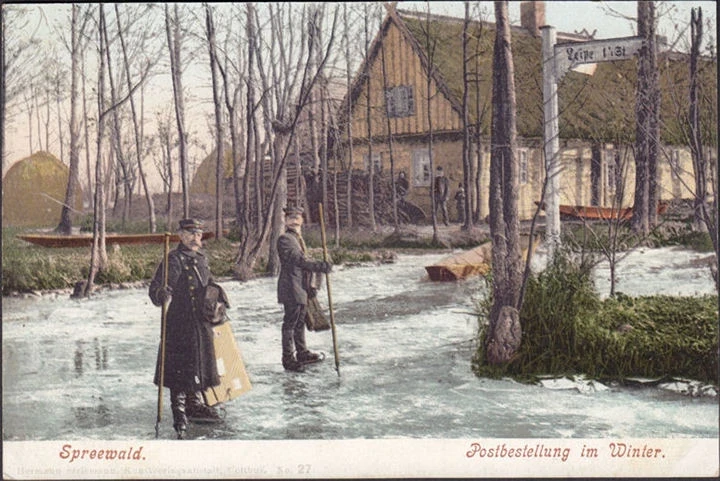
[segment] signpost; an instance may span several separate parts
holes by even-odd
[[[560,194],[559,125],[558,118],[559,114],[557,84],[569,70],[581,70],[583,65],[628,59],[633,57],[643,46],[643,37],[628,37],[585,42],[579,42],[556,44],[556,32],[553,26],[542,26],[543,77],[544,150],[548,183],[545,202],[546,220],[546,238],[550,256],[552,256],[560,242],[560,217],[559,210]]]

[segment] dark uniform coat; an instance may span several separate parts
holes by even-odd
[[[220,385],[214,349],[212,325],[201,320],[202,305],[205,288],[212,278],[205,255],[200,251],[194,252],[181,244],[177,248],[169,253],[168,285],[172,288],[172,298],[168,308],[167,319],[164,376],[163,385],[173,390],[188,392],[202,391],[211,386]],[[163,284],[164,267],[161,261],[149,288],[149,296],[156,307],[162,304],[158,298],[157,291]],[[160,359],[161,351],[159,350],[154,383],[159,385]]]
[[[277,244],[278,252],[281,264],[277,290],[278,302],[282,304],[307,304],[308,295],[306,290],[311,287],[311,272],[321,272],[323,263],[310,261],[305,258],[304,247],[298,233],[289,229],[278,238]]]

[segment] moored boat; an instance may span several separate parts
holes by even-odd
[[[559,211],[561,216],[566,218],[584,220],[630,220],[632,216],[633,211],[632,207],[619,208],[594,206],[570,205],[559,205]],[[668,207],[668,203],[662,202],[658,204],[657,213],[664,214]],[[543,203],[542,208],[546,208]]]
[[[66,248],[91,247],[93,240],[93,236],[89,234],[71,235],[43,234],[26,234],[17,236],[21,239],[39,246],[53,248]],[[166,235],[163,233],[127,234],[109,233],[105,235],[106,245],[117,244],[121,245],[132,244],[162,244]],[[202,238],[205,240],[214,237],[214,232],[204,232]],[[171,233],[170,242],[179,242],[179,236]]]
[[[492,242],[488,241],[470,250],[457,253],[442,259],[436,263],[425,268],[431,281],[454,281],[461,280],[480,275],[484,275],[490,271],[492,255]],[[528,252],[529,240],[529,236],[521,236],[523,258],[526,258]],[[535,236],[532,245],[533,252],[536,249],[540,241],[539,237]]]

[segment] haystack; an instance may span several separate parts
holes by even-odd
[[[39,151],[28,157],[14,163],[7,172],[2,183],[2,198],[3,206],[2,221],[4,226],[41,227],[54,227],[59,223],[69,177],[69,168],[53,155],[47,152]],[[78,184],[72,208],[79,212],[82,208],[82,190]]]

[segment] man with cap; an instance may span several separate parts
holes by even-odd
[[[281,330],[282,340],[282,364],[285,370],[299,372],[304,370],[303,364],[314,362],[320,359],[319,355],[308,350],[305,341],[305,320],[308,291],[313,291],[311,277],[313,272],[329,273],[333,266],[327,262],[315,262],[307,260],[305,256],[306,248],[302,235],[303,215],[304,210],[300,207],[289,206],[284,209],[286,232],[278,238],[277,247],[280,260],[280,271],[277,288],[278,300],[284,306],[284,316]]]
[[[165,355],[163,385],[169,388],[174,427],[180,440],[185,437],[188,421],[203,423],[214,423],[222,421],[215,408],[206,405],[202,393],[206,388],[220,384],[213,341],[212,325],[202,320],[202,307],[205,288],[212,279],[206,256],[200,249],[202,242],[202,223],[194,219],[183,219],[179,223],[180,244],[168,254],[168,272],[167,287],[163,287],[164,260],[158,267],[149,287],[149,296],[154,305],[160,306],[169,300],[166,324]],[[163,352],[159,350],[154,381],[157,386],[160,382],[160,357]]]
[[[449,226],[448,217],[447,201],[449,194],[449,182],[448,178],[444,176],[443,168],[439,165],[436,170],[436,175],[434,181],[434,188],[433,192],[435,201],[435,211],[436,217],[438,209],[441,209],[443,216],[444,225]]]

